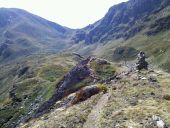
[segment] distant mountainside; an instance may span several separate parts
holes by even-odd
[[[111,7],[106,15],[100,20],[93,24],[81,29],[72,30],[29,13],[23,10],[2,8],[0,10],[0,128],[48,128],[52,127],[69,128],[117,128],[122,127],[145,128],[155,128],[159,123],[163,124],[162,128],[170,127],[170,56],[170,0],[130,0],[128,1]],[[146,53],[146,59],[149,64],[148,70],[139,71],[135,70],[136,56],[141,51]]]
[[[150,16],[158,13],[170,5],[170,1],[168,0],[130,0],[130,1],[119,4],[114,6],[110,8],[107,14],[100,20],[94,24],[88,26],[78,31],[76,35],[73,39],[76,43],[77,42],[83,41],[88,44],[99,42],[106,42],[114,39],[118,39],[122,38],[126,40],[134,36],[140,32],[145,29],[149,29],[147,31],[142,34],[151,35],[153,35],[163,31],[161,30],[166,30],[170,29],[170,25],[169,16],[166,17],[166,14],[165,14],[161,16],[156,19]],[[166,23],[164,25],[160,24],[162,23]],[[159,25],[158,21],[160,21]]]
[[[3,60],[9,58],[14,58],[18,56],[24,55],[28,55],[32,54],[36,52],[53,52],[59,51],[69,45],[65,39],[69,35],[74,31],[70,29],[59,25],[53,22],[44,19],[35,15],[29,13],[23,10],[11,8],[10,9],[6,8],[0,8],[0,56],[1,60]]]
[[[170,41],[169,43],[170,37],[170,0],[129,0],[128,2],[120,3],[122,4],[115,5],[109,9],[108,13],[100,20],[95,23],[84,28],[76,31],[76,33],[72,40],[77,43],[77,47],[75,44],[69,51],[74,51],[75,50],[80,53],[85,55],[87,54],[91,54],[109,59],[115,61],[124,61],[124,57],[127,60],[133,60],[136,53],[140,51],[144,51],[147,55],[152,63],[153,64],[166,70],[170,72],[170,60],[168,57],[170,54]]]
[[[170,54],[168,51],[170,50],[169,40],[170,34],[170,0],[130,0],[129,1],[114,6],[110,8],[107,14],[101,19],[95,23],[81,29],[75,30],[70,29],[44,19],[29,13],[23,10],[17,9],[10,9],[0,8],[0,19],[1,17],[0,26],[0,61],[3,62],[6,60],[11,60],[17,58],[21,56],[31,55],[35,53],[44,53],[42,54],[50,53],[54,53],[62,51],[69,52],[77,52],[86,55],[94,55],[107,58],[116,61],[122,60],[121,55],[117,55],[120,49],[124,51],[123,53],[128,52],[127,57],[128,60],[132,60],[133,58],[139,50],[145,51],[152,61],[160,67],[170,71],[170,68],[168,64],[170,61],[165,54]]]

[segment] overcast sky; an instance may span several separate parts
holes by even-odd
[[[72,28],[81,28],[93,23],[103,17],[106,13],[110,7],[114,5],[128,0],[0,0],[0,7],[18,8],[26,10],[32,13],[40,16],[47,19],[55,22],[61,25],[66,26]]]

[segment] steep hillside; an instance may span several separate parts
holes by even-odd
[[[114,6],[110,8],[108,12],[102,19],[95,23],[81,30],[77,31],[77,36],[73,38],[74,41],[74,38],[76,42],[83,41],[88,44],[99,42],[106,42],[110,40],[123,38],[125,40],[130,38],[134,36],[143,30],[147,28],[151,28],[144,34],[149,35],[153,35],[168,29],[169,29],[168,25],[169,19],[168,14],[165,13],[162,17],[157,17],[160,22],[156,22],[155,18],[151,17],[153,15],[157,14],[164,9],[169,6],[170,6],[170,4],[169,0],[130,0],[127,2],[125,2]],[[163,24],[165,25],[161,25],[161,23]]]
[[[6,128],[11,128],[15,127],[27,114],[27,117],[35,111],[42,104],[50,98],[53,94],[55,90],[57,84],[64,76],[64,75],[68,73],[70,69],[74,66],[76,62],[74,58],[74,56],[68,55],[58,55],[60,56],[52,55],[45,56],[41,55],[42,56],[37,56],[27,57],[14,63],[15,62],[8,64],[0,65],[0,127],[3,128],[8,127]]]
[[[74,45],[70,48],[70,52],[75,50],[80,53],[85,55],[88,54],[92,54],[109,59],[116,62],[124,60],[133,60],[136,53],[142,50],[146,53],[153,65],[157,65],[157,66],[162,68],[167,71],[170,72],[169,64],[170,60],[168,56],[170,49],[170,41],[169,43],[170,37],[170,0],[131,0],[114,6],[110,8],[107,14],[100,20],[94,24],[91,25],[76,32],[76,36],[72,40],[78,43]]]
[[[114,76],[116,69],[114,65],[104,60],[96,58],[90,58],[77,62],[75,57],[69,54],[62,54],[64,55],[53,56],[55,55],[47,56],[38,56],[33,58],[29,57],[24,60],[14,63],[7,65],[1,66],[0,75],[1,82],[0,97],[0,127],[5,128],[3,127],[11,128],[16,127],[16,125],[31,118],[39,117],[45,113],[49,112],[53,107],[56,102],[61,100],[66,97],[70,94],[76,93],[69,98],[64,99],[63,102],[58,104],[60,106],[64,104],[69,107],[71,104],[75,104],[81,101],[85,100],[91,96],[96,94],[102,91],[106,91],[106,87],[102,83]],[[78,64],[75,66],[76,62]],[[81,96],[83,92],[83,97]]]
[[[169,108],[170,107],[169,100],[169,87],[169,74],[161,71],[153,71],[153,70],[137,72],[133,70],[130,70],[126,67],[109,62],[105,60],[94,57],[87,58],[80,61],[77,57],[70,54],[60,54],[62,55],[36,56],[28,57],[17,62],[6,65],[1,65],[0,76],[1,87],[0,94],[0,127],[5,128],[13,128],[18,124],[22,127],[26,128],[30,127],[55,127],[57,128],[62,127],[71,128],[80,127],[89,128],[93,126],[97,128],[102,128],[106,127],[110,128],[115,127],[143,127],[154,128],[154,122],[152,116],[159,116],[166,124],[168,126],[170,125]]]
[[[0,8],[0,57],[0,61],[4,61],[6,59],[11,59],[19,56],[28,55],[35,53],[56,52],[60,51],[70,45],[70,42],[65,38],[69,38],[68,36],[74,31],[70,29],[59,25],[53,22],[51,22],[35,15],[29,13],[23,10],[17,9]]]
[[[107,14],[100,20],[93,24],[86,27],[82,29],[76,30],[72,30],[61,26],[43,19],[37,16],[28,13],[22,10],[14,9],[0,9],[2,19],[0,23],[1,27],[0,42],[0,58],[1,62],[5,62],[5,60],[10,60],[19,57],[23,55],[29,55],[35,53],[44,53],[42,54],[57,52],[61,51],[70,52],[75,52],[75,51],[84,55],[94,55],[106,58],[113,61],[121,61],[125,59],[128,60],[133,60],[137,53],[142,49],[148,55],[150,60],[159,67],[160,67],[167,71],[170,71],[170,68],[168,64],[170,61],[168,57],[170,47],[169,42],[170,4],[169,0],[131,0],[114,6],[110,8]],[[119,50],[123,51],[120,55]]]
[[[54,128],[62,128],[60,127],[69,128],[115,128],[130,128],[128,127],[137,128],[157,128],[157,121],[160,121],[155,119],[159,118],[167,126],[161,128],[168,128],[170,125],[170,100],[169,89],[170,91],[169,80],[170,76],[166,73],[161,71],[146,71],[136,72],[134,71],[130,72],[124,67],[120,67],[122,72],[114,79],[110,82],[106,84],[107,91],[99,93],[89,98],[85,101],[79,102],[77,104],[73,104],[63,108],[63,102],[65,105],[70,98],[74,97],[74,94],[69,96],[62,101],[58,101],[50,111],[39,118],[33,119],[26,123],[20,125],[21,128],[29,128],[33,127],[38,128],[47,128],[45,127]],[[79,95],[81,98],[84,95]]]
[[[93,24],[78,30],[73,30],[59,25],[19,9],[11,9],[1,8],[0,11],[0,128],[14,128],[17,126],[25,128],[51,128],[120,128],[155,128],[159,120],[163,121],[170,128],[170,79],[170,75],[166,72],[170,72],[170,0],[130,0],[128,1],[111,7],[106,15],[100,20]],[[135,71],[133,65],[139,51],[145,51],[149,65],[149,70]]]

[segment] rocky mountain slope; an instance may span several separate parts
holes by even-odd
[[[56,102],[61,100],[65,97],[77,91],[77,93],[69,98],[62,102],[69,106],[72,104],[75,104],[83,100],[85,100],[91,96],[101,91],[106,89],[104,85],[98,83],[104,83],[106,79],[110,79],[114,75],[115,71],[115,67],[109,63],[107,61],[95,58],[89,58],[80,62],[74,67],[76,61],[72,55],[62,55],[60,56],[51,56],[39,58],[37,62],[31,58],[27,58],[27,61],[22,62],[11,65],[4,65],[1,69],[3,68],[1,78],[2,85],[1,88],[0,120],[1,127],[15,127],[19,123],[28,119],[38,117],[49,111],[53,107]],[[84,98],[80,96],[83,92]],[[47,61],[51,60],[51,62]]]
[[[103,18],[94,24],[78,30],[73,30],[59,25],[19,9],[9,9],[1,8],[0,11],[0,103],[0,127],[7,128],[21,127],[26,128],[30,127],[41,128],[45,127],[68,128],[82,127],[87,128],[105,128],[103,127],[114,128],[130,127],[139,128],[155,128],[157,124],[161,122],[165,123],[167,127],[170,127],[170,91],[169,81],[170,75],[166,72],[170,72],[170,43],[169,39],[170,35],[170,0],[130,0],[130,1],[113,6]],[[139,51],[144,51],[148,57],[147,60],[150,66],[148,71],[144,70],[138,72],[133,69],[134,62]],[[85,56],[82,58],[78,53]],[[73,56],[72,52],[76,52]]]
[[[170,62],[168,55],[170,50],[170,44],[169,40],[170,34],[169,24],[170,20],[170,4],[169,0],[131,0],[114,6],[110,8],[107,14],[100,20],[94,24],[91,25],[78,31],[76,35],[71,39],[78,43],[74,45],[68,51],[75,51],[85,55],[89,54],[90,55],[92,54],[97,56],[106,58],[112,61],[118,62],[127,60],[128,61],[134,60],[134,58],[139,51],[145,51],[147,55],[150,59],[150,61],[154,66],[159,67],[169,72],[170,72],[169,62]]]
[[[71,43],[66,40],[73,30],[70,29],[59,25],[53,22],[49,21],[37,16],[23,10],[11,8],[10,9],[6,8],[0,8],[0,57],[0,61],[3,61],[7,59],[12,59],[21,56],[26,55],[30,55],[34,53],[45,53],[49,52],[51,53],[60,51],[65,48]]]
[[[122,61],[126,57],[127,60],[133,60],[137,52],[141,50],[146,52],[155,66],[162,68],[167,71],[170,71],[170,68],[168,64],[170,60],[167,56],[170,50],[169,39],[170,30],[169,24],[170,18],[170,4],[169,0],[130,0],[129,1],[114,6],[110,8],[107,14],[101,19],[95,23],[84,28],[77,30],[73,30],[48,21],[36,16],[26,12],[22,10],[14,9],[0,9],[2,19],[1,24],[2,27],[0,39],[1,44],[0,47],[1,62],[8,57],[8,60],[18,57],[22,55],[31,55],[34,53],[42,54],[51,53],[55,53],[60,51],[71,52],[77,52],[81,54],[88,55],[95,55],[100,57],[104,57],[110,60],[115,61]],[[12,16],[12,20],[10,20],[10,16]],[[120,50],[124,52],[116,52]]]
[[[20,127],[25,128],[33,127],[37,128],[41,127],[43,128],[47,127],[52,128],[62,128],[60,127],[69,128],[76,128],[80,127],[85,128],[120,128],[125,127],[144,128],[142,127],[151,128],[155,128],[158,126],[155,118],[159,118],[164,123],[162,128],[170,127],[170,108],[170,100],[169,89],[170,91],[169,80],[170,76],[166,73],[161,71],[145,70],[138,72],[134,71],[130,71],[125,67],[120,66],[118,71],[119,73],[111,80],[110,80],[103,85],[95,85],[89,83],[87,87],[81,89],[81,90],[71,94],[60,100],[53,105],[53,108],[49,109],[48,113],[45,114],[38,118],[33,118],[29,120],[29,122],[20,124]],[[104,91],[99,91],[95,92],[95,87],[97,90],[97,87]],[[91,88],[94,91],[90,91]]]
[[[75,64],[75,62],[72,56],[68,55],[64,55],[56,56],[57,55],[44,56],[40,56],[26,57],[24,60],[13,63],[7,65],[5,64],[0,66],[0,83],[1,87],[0,92],[0,127],[4,128],[5,127],[9,128],[15,127],[18,122],[26,115],[32,114],[39,106],[49,99],[53,94],[57,84],[63,77]]]
[[[63,127],[70,128],[81,127],[85,128],[93,126],[97,128],[110,127],[108,128],[117,127],[143,127],[154,128],[156,124],[152,117],[159,116],[168,127],[170,124],[169,110],[170,104],[169,87],[169,74],[162,71],[153,70],[149,69],[148,71],[145,70],[138,72],[119,64],[115,64],[106,60],[101,59],[94,57],[90,57],[86,59],[80,60],[74,55],[66,54],[60,54],[62,55],[39,56],[32,58],[28,57],[25,61],[20,61],[10,65],[4,65],[1,69],[1,84],[5,86],[1,87],[0,122],[2,128],[6,127],[12,128],[17,126],[26,128],[31,127],[39,128],[37,127],[54,127],[58,128]]]
[[[77,31],[77,35],[72,39],[76,41],[76,42],[83,41],[88,44],[100,42],[106,42],[110,40],[122,38],[126,40],[136,35],[147,28],[150,28],[142,34],[149,35],[154,35],[160,32],[168,30],[170,28],[168,24],[169,24],[169,15],[165,15],[155,20],[155,18],[150,16],[157,14],[161,11],[165,9],[166,7],[170,6],[170,4],[169,0],[130,0],[127,2],[125,2],[114,6],[110,8],[106,15],[100,20],[93,24],[79,31]]]

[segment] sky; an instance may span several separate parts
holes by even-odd
[[[26,10],[32,13],[59,24],[70,28],[81,28],[93,23],[102,18],[107,12],[110,7],[116,4],[127,1],[128,0],[0,0],[0,7],[13,8],[18,8]]]

